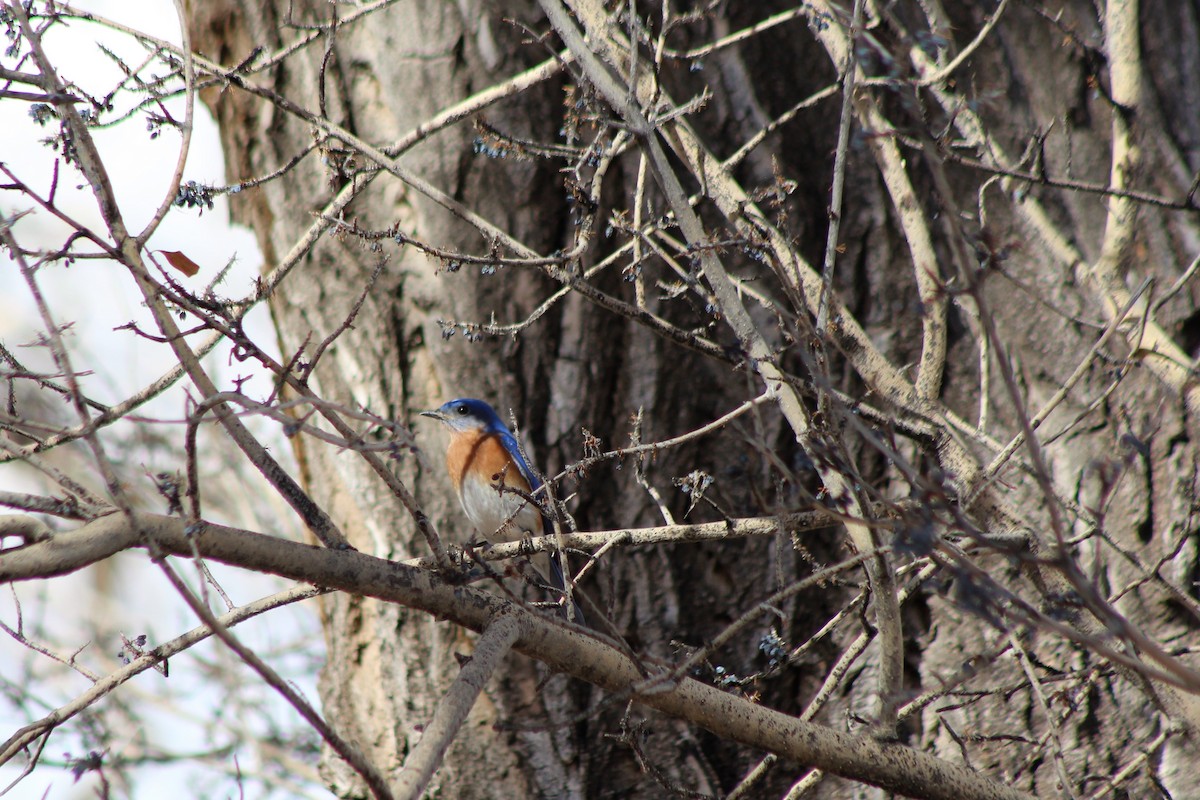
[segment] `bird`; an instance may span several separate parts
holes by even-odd
[[[419,413],[442,422],[451,431],[446,453],[447,471],[466,516],[484,538],[492,542],[514,541],[526,536],[539,536],[552,532],[553,526],[538,504],[527,499],[541,487],[542,483],[522,454],[516,438],[490,405],[481,399],[459,398],[447,402],[436,409]],[[532,558],[539,580],[567,599],[566,583],[557,552],[535,554]],[[580,607],[572,601],[571,610],[577,623],[586,624]],[[497,488],[501,484],[514,492]]]

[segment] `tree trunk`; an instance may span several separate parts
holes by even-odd
[[[705,424],[764,391],[736,337],[696,290],[699,262],[625,259],[586,280],[588,286],[716,343],[716,352],[689,347],[582,291],[570,292],[515,335],[488,336],[469,325],[525,321],[561,286],[557,278],[596,266],[624,240],[620,225],[651,224],[669,208],[635,146],[607,167],[593,241],[563,269],[459,263],[451,253],[515,255],[387,172],[373,178],[270,299],[285,360],[341,329],[364,291],[363,308],[322,357],[313,379],[323,398],[412,423],[421,451],[397,458],[394,468],[448,541],[474,539],[441,467],[441,433],[414,416],[455,396],[484,397],[519,428],[532,462],[552,477],[593,448],[627,446],[639,413],[641,442],[669,439]],[[1104,25],[1091,1],[1070,0],[1057,19],[1014,1],[954,78],[962,116],[949,114],[931,90],[860,85],[895,130],[868,128],[862,105],[850,139],[835,288],[876,349],[911,382],[924,370],[929,397],[1003,444],[1022,429],[999,362],[1006,358],[1029,416],[1062,386],[1109,324],[1102,293],[1085,268],[1101,259],[1112,197],[1035,181],[1000,181],[954,157],[1003,160],[966,137],[962,114],[974,114],[1020,172],[1101,186],[1109,184],[1114,118]],[[1136,678],[1068,638],[998,620],[1008,603],[969,572],[941,569],[903,605],[905,701],[947,685],[954,692],[902,721],[901,738],[1043,796],[1058,796],[1061,770],[1086,793],[1147,750],[1150,761],[1124,785],[1130,796],[1146,796],[1157,779],[1184,798],[1189,734],[1151,745],[1164,729],[1195,724],[1194,696]],[[1074,505],[1059,509],[1076,563],[1130,621],[1170,649],[1196,647],[1197,417],[1186,387],[1171,386],[1120,332],[1039,431],[1043,440],[1100,404],[1044,452],[1053,486]],[[1055,550],[1050,504],[1032,474],[1009,468],[987,491],[1009,510],[965,505],[962,469],[944,459],[951,439],[985,467],[995,454],[982,436],[947,432],[944,418],[914,419],[856,366],[844,343],[830,356],[830,387],[890,414],[897,424],[867,423],[916,469],[908,474],[844,418],[826,419],[830,450],[815,449],[767,402],[720,429],[647,459],[644,474],[677,521],[772,516],[832,501],[821,493],[822,454],[838,460],[868,501],[963,502],[962,514],[983,533],[1032,532],[1049,561]],[[445,797],[662,797],[666,788],[724,796],[764,755],[544,671],[528,659],[515,657],[489,686],[436,777]],[[405,0],[343,26],[245,80],[315,112],[365,141],[384,147],[457,102],[545,60],[560,40],[530,41],[550,27],[535,3]],[[774,591],[846,556],[850,545],[842,529],[618,550],[604,556],[584,583],[639,654],[668,661],[705,644]],[[573,248],[588,202],[556,160],[518,142],[561,144],[585,97],[574,66],[474,115],[516,143],[465,122],[441,130],[402,155],[400,164],[543,257]],[[322,607],[329,656],[320,681],[324,715],[386,771],[398,771],[472,643],[455,627],[390,604],[332,593]],[[202,95],[217,116],[233,181],[274,172],[316,140],[318,149],[274,181],[234,197],[235,217],[256,229],[268,268],[279,262],[350,181],[368,181],[369,159],[261,97],[213,85]],[[690,123],[710,150],[723,159],[796,103],[840,78],[823,35],[850,22],[810,11],[710,55],[666,60],[659,79],[677,103],[712,92]],[[1132,121],[1142,158],[1128,182],[1147,194],[1183,198],[1200,164],[1200,84],[1193,80],[1198,4],[1145,0],[1141,9],[1142,93]],[[787,712],[801,714],[847,646],[875,623],[860,607],[788,667],[766,670],[768,633],[797,647],[865,590],[861,570],[790,599],[716,651],[701,675]],[[732,174],[810,264],[823,263],[840,100],[836,91],[773,132]],[[398,560],[428,552],[411,517],[354,453],[295,439],[306,487],[362,551]],[[913,50],[946,64],[975,38],[996,8],[988,4],[900,2],[888,5],[855,49],[865,77],[907,80]],[[270,54],[351,7],[307,0],[215,0],[192,8],[193,48],[227,66]],[[802,310],[734,221],[705,202],[698,207],[715,251],[743,284],[752,318],[789,373],[807,381],[813,368]],[[557,485],[580,531],[662,525],[664,515],[628,460],[599,464]],[[1136,233],[1119,270],[1129,291],[1152,276],[1151,303],[1162,299],[1200,248],[1196,211],[1138,202]],[[1044,611],[1094,635],[1073,600],[1044,585],[1046,565],[1002,551],[977,557],[980,568]],[[852,665],[816,719],[869,734],[880,662],[874,645]],[[773,2],[725,4],[671,34],[670,48],[686,52],[795,5]],[[1158,324],[1193,359],[1200,344],[1196,283],[1188,282],[1155,311]],[[899,143],[919,207],[896,201],[883,174],[885,144]],[[1032,203],[1082,256],[1066,265],[1030,226]],[[776,764],[748,796],[782,796],[806,765]],[[942,381],[923,362],[930,319],[949,332]],[[906,210],[925,219],[937,258],[916,268]],[[1004,351],[991,347],[985,419],[979,420],[984,307]],[[926,554],[917,543],[880,526],[893,569]],[[323,773],[339,795],[362,795],[352,773],[330,756]],[[828,778],[814,796],[852,797],[860,787]],[[653,37],[640,56],[650,63],[660,11],[638,6]],[[706,492],[675,485],[699,469],[713,479]],[[937,434],[907,437],[919,422]],[[1164,581],[1145,580],[1156,564]]]

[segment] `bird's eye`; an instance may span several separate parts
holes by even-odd
[[[460,415],[465,416],[469,413],[468,409],[465,405],[461,405],[456,409]]]

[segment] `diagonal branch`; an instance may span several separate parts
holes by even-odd
[[[148,541],[168,553],[190,557],[194,548],[206,559],[409,606],[481,632],[503,613],[517,617],[521,631],[514,649],[555,669],[615,693],[627,693],[635,702],[700,725],[721,736],[797,762],[908,796],[948,800],[978,799],[1029,800],[1029,796],[969,769],[903,745],[838,731],[765,708],[749,700],[687,678],[638,694],[636,689],[646,679],[641,667],[600,637],[560,623],[553,617],[536,615],[481,590],[449,584],[432,573],[353,551],[337,551],[216,525],[189,536],[184,520],[140,513],[130,519],[116,513],[46,542],[6,551],[0,559],[0,581],[54,574],[53,564],[62,562],[70,549],[94,538],[118,539],[131,548]],[[50,568],[35,574],[29,570],[39,564]]]
[[[166,662],[171,657],[210,637],[214,630],[204,624],[165,643],[143,653],[119,669],[99,679],[85,692],[41,718],[23,727],[0,745],[0,764],[6,763],[35,741],[98,702],[135,676]],[[275,608],[319,595],[323,591],[308,585],[300,585],[236,608],[218,617],[217,621],[227,629]]]
[[[846,530],[859,553],[879,551],[871,526],[858,521],[866,518],[853,485],[841,471],[813,450],[817,444],[808,411],[795,387],[775,363],[772,349],[744,306],[739,289],[711,248],[704,247],[709,238],[660,142],[659,134],[638,105],[651,103],[658,90],[650,81],[633,78],[635,93],[627,92],[591,48],[607,55],[609,63],[621,63],[613,51],[624,46],[606,37],[603,9],[598,4],[580,0],[571,6],[583,22],[591,41],[590,47],[558,0],[541,0],[541,5],[556,30],[579,61],[585,75],[636,134],[640,136],[661,187],[690,245],[697,249],[702,272],[716,296],[722,314],[749,355],[752,364],[770,391],[777,395],[783,415],[791,427],[798,443],[809,453],[829,494],[847,512]],[[887,558],[882,553],[864,562],[875,600],[875,623],[880,631],[882,660],[878,698],[878,720],[884,731],[894,732],[896,706],[903,683],[903,636],[893,577]],[[663,136],[669,141],[677,140],[681,126],[677,119],[667,123]],[[782,264],[792,260],[790,250],[781,256]]]
[[[480,636],[473,652],[449,689],[440,701],[432,719],[424,728],[424,732],[405,762],[404,768],[393,787],[395,796],[403,800],[414,800],[422,796],[446,752],[461,728],[483,687],[517,640],[521,630],[519,618],[511,615],[503,615],[486,627]]]

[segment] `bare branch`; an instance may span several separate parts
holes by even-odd
[[[485,592],[448,585],[429,573],[355,552],[313,547],[210,524],[193,538],[204,558],[419,608],[479,631],[502,614],[514,614],[522,631],[515,647],[519,651],[614,693],[630,691],[643,679],[638,667],[601,640],[558,625],[553,618],[534,616]],[[731,739],[903,794],[950,800],[965,797],[1027,799],[1028,795],[979,776],[976,772],[906,747],[842,733],[776,712],[688,678],[643,694],[633,693],[635,701],[696,723]],[[0,563],[0,581],[60,573],[66,547],[93,547],[91,540],[121,541],[127,548],[146,541],[171,553],[187,556],[192,546],[182,521],[164,517],[111,515],[74,532],[57,536],[53,540],[6,552]]]

